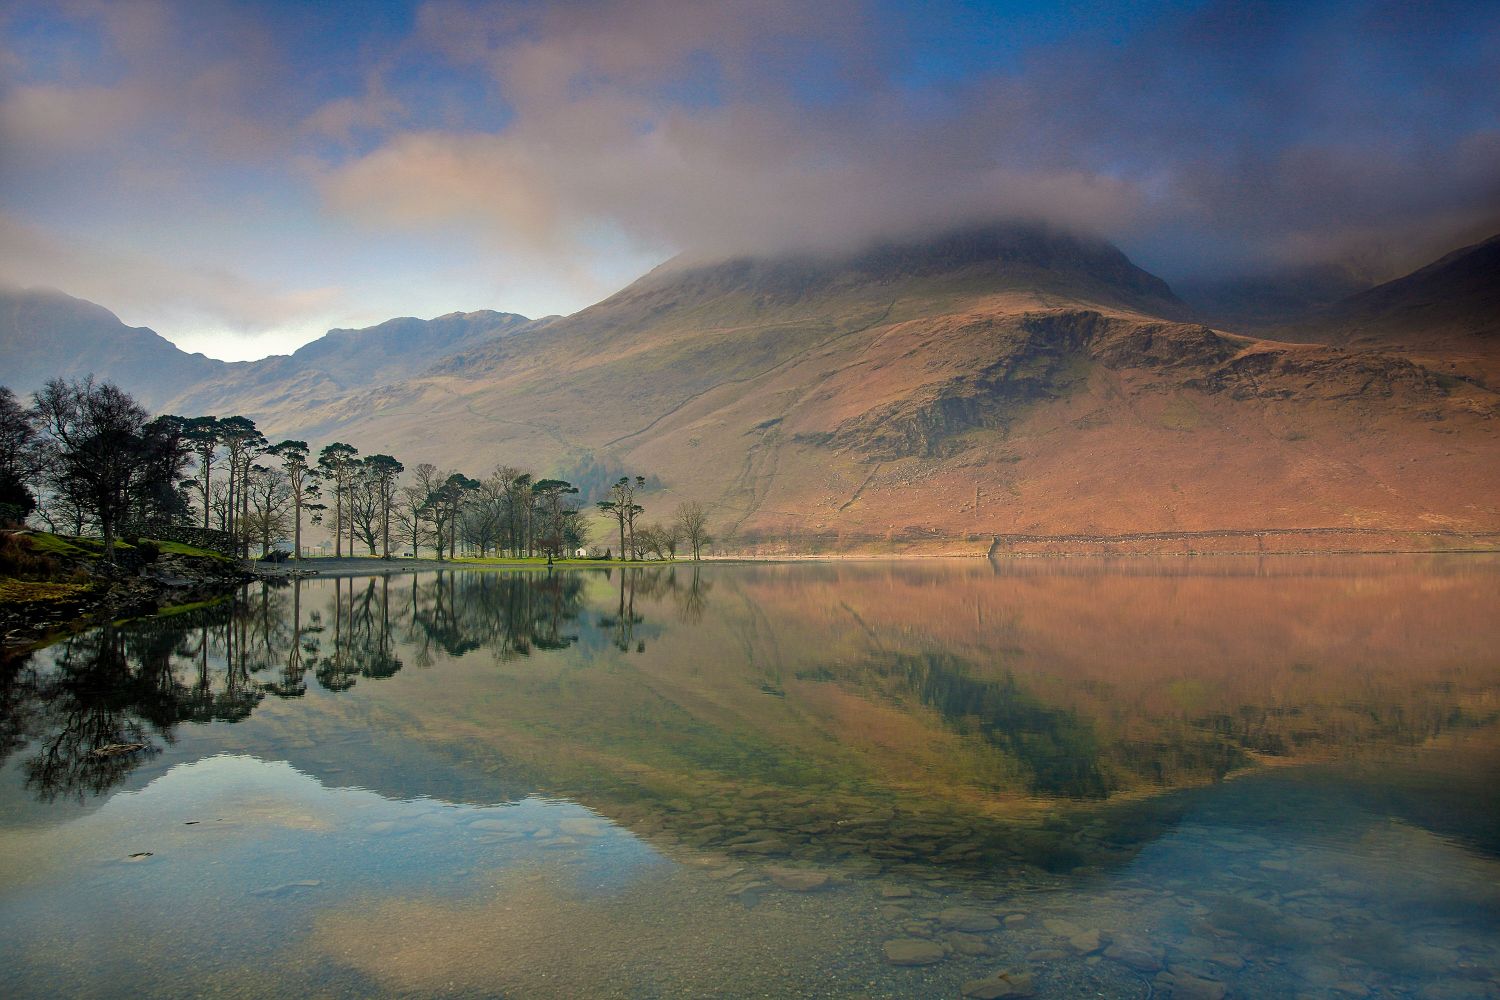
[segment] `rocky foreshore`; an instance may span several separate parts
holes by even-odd
[[[97,542],[21,531],[4,533],[7,546],[30,556],[45,572],[0,576],[0,648],[9,653],[90,625],[155,614],[167,608],[216,599],[256,576],[241,561],[209,552],[145,541],[119,547],[114,564],[104,561]]]

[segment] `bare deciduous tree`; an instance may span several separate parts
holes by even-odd
[[[707,515],[702,504],[694,500],[687,500],[679,504],[675,513],[675,524],[680,530],[682,538],[690,548],[694,562],[700,560],[702,548],[712,541],[706,529]]]

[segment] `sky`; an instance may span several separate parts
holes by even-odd
[[[840,0],[599,0],[595,2],[215,2],[211,0],[0,0],[0,284],[50,287],[92,300],[188,349],[231,360],[288,352],[331,328],[489,308],[538,316],[582,309],[679,252],[710,256],[843,247],[988,219],[1027,218],[1103,236],[1171,283],[1333,263],[1384,279],[1500,230],[1500,2],[893,3]]]

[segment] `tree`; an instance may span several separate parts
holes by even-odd
[[[198,459],[198,474],[195,484],[200,493],[203,507],[203,526],[206,530],[210,527],[209,521],[213,459],[222,440],[218,418],[214,416],[203,416],[189,419],[182,430]]]
[[[619,530],[621,557],[622,561],[628,558],[634,549],[634,529],[635,519],[639,514],[644,512],[644,508],[635,502],[636,493],[645,485],[644,477],[636,476],[633,481],[629,476],[622,476],[610,489],[610,499],[596,502],[596,507],[616,518]],[[629,537],[629,544],[627,548],[627,533]]]
[[[497,467],[493,480],[499,485],[504,501],[505,513],[509,528],[508,535],[512,555],[518,559],[529,553],[530,543],[531,487],[532,475],[508,466]]]
[[[250,465],[267,449],[267,441],[251,419],[241,416],[231,416],[218,421],[219,439],[226,450],[229,467],[228,514],[226,529],[236,538],[242,554],[247,554],[250,537],[244,523],[249,509],[247,486]]]
[[[538,540],[550,559],[560,557],[565,544],[566,514],[572,511],[564,502],[563,497],[579,494],[579,490],[567,481],[552,479],[542,479],[531,486],[531,493],[540,515],[541,528]]]
[[[353,446],[340,442],[335,442],[324,447],[319,454],[318,463],[321,473],[331,483],[335,502],[334,506],[335,514],[333,530],[336,557],[342,556],[342,531],[346,522],[345,517],[350,488],[356,471],[358,451]]]
[[[420,531],[413,530],[413,554],[418,552],[418,534],[430,541],[439,549],[437,558],[441,559],[441,543],[433,536],[433,532],[428,526],[431,522],[429,515],[428,501],[436,493],[447,476],[431,463],[420,463],[413,470],[414,482],[408,489],[412,498],[411,508],[416,521],[420,523]]]
[[[37,415],[33,410],[23,407],[8,387],[0,386],[0,524],[10,520],[20,523],[36,508],[36,500],[31,488],[42,464],[43,453],[37,432]]]
[[[675,561],[678,548],[684,540],[684,535],[681,526],[674,521],[667,525],[658,525],[661,540],[666,550],[666,557]]]
[[[396,493],[398,477],[404,469],[404,465],[391,456],[383,454],[368,456],[364,462],[372,494],[377,503],[381,527],[381,558],[390,560],[390,529],[392,508]]]
[[[251,466],[245,485],[249,513],[245,525],[247,532],[259,540],[262,558],[269,553],[273,541],[284,536],[289,526],[288,508],[294,503],[288,475],[280,467]]]
[[[565,510],[563,517],[563,530],[564,548],[568,550],[587,547],[591,539],[591,526],[588,512],[575,508],[570,508]]]
[[[423,511],[424,502],[428,494],[417,486],[405,486],[399,490],[393,506],[393,521],[397,540],[409,548],[413,555],[417,554],[421,545],[429,541],[430,535]]]
[[[143,446],[138,459],[140,466],[137,470],[137,488],[133,491],[129,513],[136,523],[144,525],[154,521],[173,522],[186,519],[189,514],[188,500],[180,488],[181,473],[192,450],[184,434],[185,419],[174,415],[162,415],[150,421],[143,429]]]
[[[454,471],[427,498],[423,506],[424,517],[432,524],[438,561],[444,560],[443,552],[446,545],[450,558],[456,554],[456,529],[463,504],[470,491],[479,489],[480,483]]]
[[[643,525],[635,533],[636,554],[638,559],[648,555],[653,555],[658,559],[668,559],[675,548],[677,541],[669,530],[660,524],[652,524]]]
[[[679,504],[675,511],[676,525],[680,528],[683,540],[688,544],[694,561],[700,561],[702,548],[712,541],[706,530],[706,512],[702,504],[694,500],[687,500]]]
[[[160,490],[161,484],[155,481],[172,464],[162,459],[161,452],[176,445],[161,439],[166,430],[160,422],[148,421],[146,412],[133,398],[111,383],[96,384],[91,376],[81,382],[50,381],[34,397],[42,428],[52,444],[55,479],[78,505],[80,512],[96,518],[104,541],[105,559],[113,563],[119,522],[144,495]]]
[[[283,471],[286,475],[294,509],[294,520],[293,557],[300,561],[302,557],[301,537],[302,515],[305,504],[318,498],[316,483],[309,475],[308,457],[310,453],[306,441],[287,439],[269,448],[269,453],[281,459]],[[205,528],[207,526],[205,507]]]
[[[345,505],[350,529],[350,556],[354,554],[354,543],[356,538],[367,547],[370,556],[377,556],[380,539],[380,518],[379,501],[370,469],[361,461],[355,464]]]
[[[499,553],[508,522],[504,489],[500,480],[494,475],[481,483],[480,488],[465,507],[460,526],[461,535],[471,548],[477,548],[477,554],[482,558],[489,554],[492,547]]]

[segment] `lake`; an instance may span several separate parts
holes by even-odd
[[[253,584],[224,603],[77,635],[8,665],[0,679],[0,962],[6,996],[579,996],[1500,997],[1500,560],[1480,555],[1181,560],[732,564],[543,574],[464,571]]]

